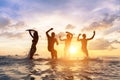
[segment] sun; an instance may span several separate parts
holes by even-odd
[[[71,46],[69,50],[70,54],[75,54],[77,52],[77,48],[75,46]]]

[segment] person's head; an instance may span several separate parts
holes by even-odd
[[[81,36],[85,39],[86,38],[86,34],[84,34]]]
[[[66,38],[70,38],[70,35],[69,34],[65,35],[68,37]]]
[[[55,37],[55,33],[53,31],[51,34],[52,37]]]

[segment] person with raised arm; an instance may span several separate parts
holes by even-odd
[[[36,51],[36,46],[38,42],[39,38],[38,33],[36,30],[32,29],[29,29],[25,31],[29,31],[30,36],[33,38],[31,47],[28,57],[30,58],[28,59],[33,59],[33,56]]]
[[[73,37],[73,34],[69,32],[65,32],[67,33],[66,38],[67,39],[62,39],[61,36],[59,37],[60,41],[65,41],[64,53],[64,57],[67,57],[68,53],[69,55],[70,44],[71,46],[71,41]]]
[[[57,39],[55,38],[55,34],[56,33],[52,32],[50,36],[49,33],[52,29],[53,30],[53,28],[50,28],[50,29],[46,31],[46,34],[48,42],[48,51],[52,53],[51,54],[52,59],[57,59],[57,52],[54,47],[55,43],[58,45],[59,44]]]
[[[78,35],[77,40],[77,41],[81,41],[82,46],[81,47],[81,48],[83,52],[86,56],[85,59],[89,58],[89,56],[87,48],[87,44],[88,40],[89,40],[93,39],[95,35],[95,31],[93,31],[93,36],[90,38],[86,38],[86,34],[83,34],[82,37],[84,38],[81,39],[79,38],[81,34]]]

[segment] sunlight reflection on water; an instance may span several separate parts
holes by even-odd
[[[30,80],[31,77],[35,78],[35,80],[119,80],[120,74],[120,58],[115,58],[110,57],[97,59],[83,60],[66,60],[60,59],[56,61],[48,59],[39,59],[31,60],[20,58],[22,59],[20,59],[16,57],[9,57],[1,56],[0,59],[0,79],[12,80],[21,79]]]

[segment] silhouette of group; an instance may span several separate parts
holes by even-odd
[[[51,35],[49,34],[52,29],[53,31],[53,28],[50,28],[50,29],[46,31],[46,34],[48,42],[48,47],[47,47],[49,52],[51,53],[51,58],[53,59],[57,59],[57,52],[54,47],[56,42],[57,46],[59,44],[57,39],[55,38],[56,34],[53,32],[52,31]],[[29,29],[25,31],[29,31],[29,33],[33,39],[32,42],[32,43],[28,57],[30,58],[28,59],[33,59],[33,56],[36,51],[36,46],[38,42],[39,38],[38,36],[38,32],[36,30],[32,29]],[[87,59],[89,56],[87,48],[87,42],[92,39],[93,39],[95,35],[95,31],[93,31],[93,36],[90,38],[86,38],[86,34],[82,34],[82,36],[84,38],[79,38],[81,35],[81,34],[78,35],[77,40],[77,41],[81,41],[82,46],[81,47],[82,50],[85,55],[86,55],[85,59]],[[64,53],[64,57],[66,57],[70,54],[67,53],[69,53],[69,49],[71,44],[71,41],[73,37],[73,34],[69,32],[66,32],[66,39],[62,39],[62,38],[63,37],[59,36],[60,41],[64,41],[65,42]]]

